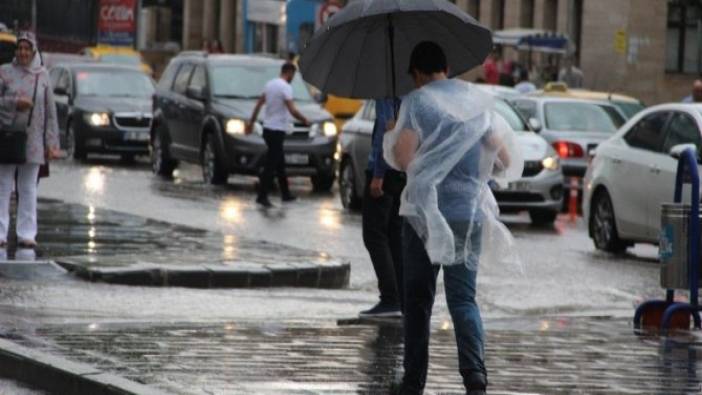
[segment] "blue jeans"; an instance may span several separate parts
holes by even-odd
[[[403,229],[405,307],[404,312],[404,365],[403,394],[421,394],[426,382],[429,353],[430,321],[436,288],[436,280],[441,266],[431,264],[422,241],[408,222],[405,222]],[[459,369],[465,383],[467,387],[472,376],[476,373],[486,375],[484,360],[484,334],[480,312],[475,300],[477,272],[467,267],[477,267],[477,262],[471,262],[473,265],[457,264],[443,267],[445,288],[448,307],[453,321],[458,352]],[[469,223],[453,223],[451,226],[456,236],[457,250],[462,252]],[[475,226],[470,236],[473,256],[477,257],[480,251],[481,227]]]

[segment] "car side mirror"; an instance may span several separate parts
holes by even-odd
[[[64,87],[57,87],[55,88],[54,89],[54,93],[55,95],[64,96],[69,96],[69,95],[66,88]]]
[[[669,155],[678,160],[686,150],[690,149],[694,150],[696,158],[698,163],[700,163],[700,154],[697,149],[696,145],[691,143],[685,144],[679,144],[672,147],[669,152]]]
[[[205,88],[201,87],[188,87],[186,91],[186,96],[194,100],[203,101],[207,100],[206,99],[206,95]]]
[[[539,133],[542,129],[542,126],[538,119],[532,117],[528,119],[529,125],[535,132]]]

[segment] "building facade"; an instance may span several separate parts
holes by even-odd
[[[702,1],[691,0],[454,0],[456,4],[477,18],[480,22],[494,30],[514,28],[533,28],[554,31],[568,35],[576,45],[575,60],[585,74],[585,87],[596,90],[620,92],[632,95],[650,104],[680,100],[689,93],[693,81],[702,75]],[[505,58],[517,58],[516,52],[506,51]]]

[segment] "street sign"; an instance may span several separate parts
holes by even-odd
[[[135,42],[136,28],[136,10],[137,0],[100,0],[98,20],[98,43],[119,46],[133,46]]]
[[[324,25],[328,19],[341,10],[342,6],[337,0],[326,0],[319,8],[317,12],[316,23],[316,29]]]

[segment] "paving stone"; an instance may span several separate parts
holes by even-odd
[[[60,325],[38,328],[36,334],[41,340],[24,339],[27,343],[69,359],[93,364],[102,370],[169,391],[186,394],[220,393],[225,394],[386,394],[402,374],[402,325],[349,319],[339,326],[292,323],[150,324],[146,323],[102,325],[96,330],[83,326]],[[635,336],[628,320],[558,319],[539,320],[536,324],[522,325],[521,321],[487,322],[486,364],[489,371],[491,394],[693,394],[702,391],[702,337],[697,334],[681,334],[668,338]],[[427,394],[462,394],[452,327],[439,322],[433,324]]]

